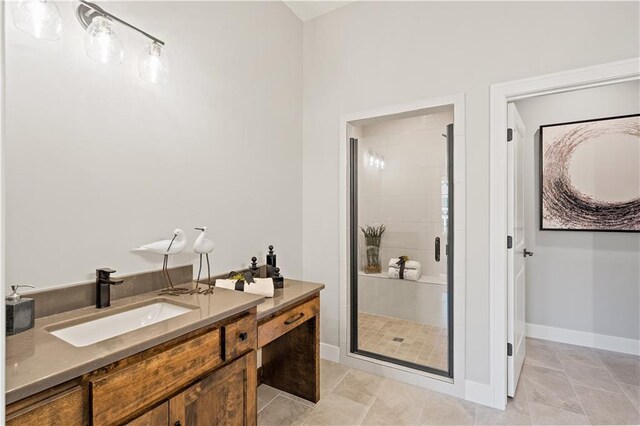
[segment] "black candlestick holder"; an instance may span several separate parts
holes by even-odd
[[[284,287],[284,279],[285,278],[280,275],[280,268],[276,267],[275,267],[273,271],[272,279],[273,279],[275,289],[280,289]]]

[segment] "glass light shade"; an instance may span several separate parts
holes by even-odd
[[[59,40],[62,28],[62,19],[58,9],[55,3],[44,0],[20,0],[12,3],[12,16],[14,24],[18,29],[30,35],[39,39],[50,40]]]
[[[163,52],[163,48],[159,43],[151,42],[142,52],[139,59],[139,74],[142,79],[149,82],[154,83],[166,84],[169,79],[169,61],[166,52]]]
[[[117,32],[116,26],[107,18],[100,16],[96,16],[86,30],[84,40],[86,52],[90,58],[100,63],[107,64],[121,64],[124,54],[123,44]]]

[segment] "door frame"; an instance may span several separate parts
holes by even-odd
[[[5,230],[5,217],[4,164],[5,160],[4,155],[5,129],[5,94],[6,90],[5,79],[5,54],[6,50],[5,29],[5,20],[6,2],[1,2],[0,7],[0,287],[5,295],[5,239],[6,235]],[[0,419],[5,419],[5,368],[0,368]],[[6,335],[3,334],[0,340],[0,365],[5,366],[6,348]],[[5,303],[0,303],[0,316],[3,325],[1,329],[6,330],[6,326]]]
[[[339,271],[340,297],[340,350],[339,361],[345,365],[386,377],[465,399],[465,317],[466,249],[466,192],[465,171],[466,167],[465,152],[465,93],[459,93],[404,104],[387,106],[375,109],[345,114],[340,117],[339,162],[340,232],[340,267]],[[350,123],[355,121],[410,112],[425,109],[438,107],[445,105],[454,105],[454,136],[453,157],[455,166],[453,182],[455,186],[454,196],[455,214],[453,249],[454,253],[453,336],[453,379],[349,352],[351,322],[350,317],[350,237],[351,231],[350,226],[349,139],[353,134],[353,127]]]
[[[489,243],[490,269],[490,307],[490,383],[493,407],[505,410],[507,399],[507,291],[507,194],[507,103],[527,98],[600,86],[640,79],[640,57],[613,62],[525,79],[490,85],[490,239]]]

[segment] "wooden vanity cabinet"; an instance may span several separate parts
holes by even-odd
[[[7,426],[86,426],[113,426],[117,425],[144,426],[256,425],[257,359],[257,333],[256,308],[246,312],[121,360],[85,375],[65,385],[56,387],[16,402],[7,407]]]

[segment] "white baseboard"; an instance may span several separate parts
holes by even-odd
[[[334,362],[339,363],[340,361],[340,347],[324,343],[320,343],[320,358]]]
[[[491,407],[493,406],[493,395],[491,385],[468,380],[467,380],[465,382],[465,399],[472,402]]]
[[[526,336],[530,337],[570,344],[595,348],[624,353],[636,355],[640,356],[640,341],[632,339],[586,332],[528,323],[526,325]]]

